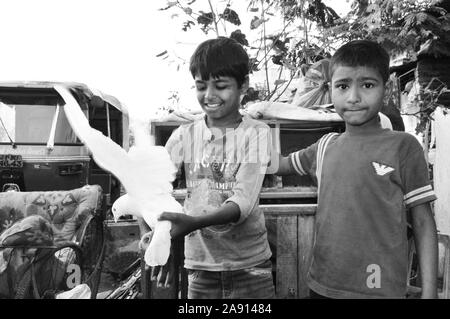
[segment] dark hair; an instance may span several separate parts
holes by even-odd
[[[355,40],[347,43],[339,48],[332,57],[330,63],[330,78],[332,77],[333,73],[338,65],[343,66],[351,66],[349,67],[364,66],[374,68],[379,72],[385,84],[389,78],[389,63],[390,59],[388,53],[382,46],[375,42],[367,40]]]
[[[193,77],[199,74],[203,80],[208,80],[210,76],[214,77],[225,76],[233,77],[237,82],[239,89],[244,82],[246,77],[249,73],[249,58],[242,45],[233,39],[225,37],[219,37],[214,39],[210,39],[203,42],[197,47],[190,60],[190,71]]]

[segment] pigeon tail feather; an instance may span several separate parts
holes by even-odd
[[[152,266],[161,266],[166,264],[170,254],[171,240],[170,230],[172,225],[171,221],[157,221],[153,237],[144,255],[144,259],[147,265]]]

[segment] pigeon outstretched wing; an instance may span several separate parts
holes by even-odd
[[[68,89],[62,86],[56,86],[55,89],[65,101],[64,110],[67,118],[73,129],[76,134],[92,153],[94,159],[99,166],[110,172],[119,179],[128,193],[135,198],[147,198],[149,194],[168,193],[172,192],[172,187],[171,182],[175,179],[176,169],[164,147],[151,145],[136,145],[131,147],[128,153],[119,145],[104,135],[99,131],[90,126],[88,120],[80,108],[77,102]],[[150,135],[149,132],[136,132],[137,136],[145,134]],[[141,127],[137,126],[138,129],[145,130]]]
[[[150,133],[143,121],[136,119],[131,119],[132,123],[131,127],[135,138],[135,144],[127,152],[120,146],[97,130],[90,126],[88,120],[80,108],[77,102],[68,89],[62,86],[54,87],[65,101],[64,110],[67,118],[71,126],[78,137],[90,150],[97,164],[117,177],[128,192],[119,198],[113,205],[113,214],[115,210],[120,214],[130,213],[143,218],[146,222],[155,232],[152,241],[146,251],[144,260],[151,266],[164,265],[167,261],[170,252],[171,238],[170,234],[171,222],[167,221],[157,221],[157,217],[164,211],[182,212],[182,206],[171,196],[172,188],[171,182],[175,179],[176,169],[165,147],[152,145]]]

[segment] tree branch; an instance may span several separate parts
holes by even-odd
[[[211,1],[212,0],[208,0],[209,5],[212,13],[213,15],[213,20],[215,27],[215,29],[217,37],[219,37],[219,33],[218,26],[215,16],[216,18],[216,15],[213,8]]]

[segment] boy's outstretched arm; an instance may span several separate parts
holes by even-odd
[[[158,220],[169,220],[172,222],[171,235],[173,239],[183,237],[193,231],[202,228],[214,225],[221,225],[238,221],[241,213],[238,205],[233,202],[226,202],[218,208],[207,214],[199,216],[192,216],[185,214],[166,212],[162,213]]]
[[[182,238],[186,235],[198,229],[214,225],[221,225],[238,221],[240,217],[240,208],[235,202],[226,202],[221,206],[208,214],[200,216],[191,216],[186,214],[180,213],[163,212],[159,218],[159,220],[168,220],[172,222],[171,234],[172,240],[176,240]],[[173,277],[173,272],[174,272],[172,260],[173,253],[171,248],[171,255],[166,265],[162,266],[152,267],[151,280],[157,282],[158,287],[168,287]]]
[[[423,203],[411,208],[412,225],[417,254],[418,254],[419,265],[422,282],[422,298],[437,298],[437,279],[438,257],[438,245],[436,224],[433,216],[429,202]]]
[[[280,154],[279,153],[278,167],[277,171],[274,173],[277,175],[287,175],[296,173],[290,161],[289,156],[290,155],[286,156],[286,157]]]

